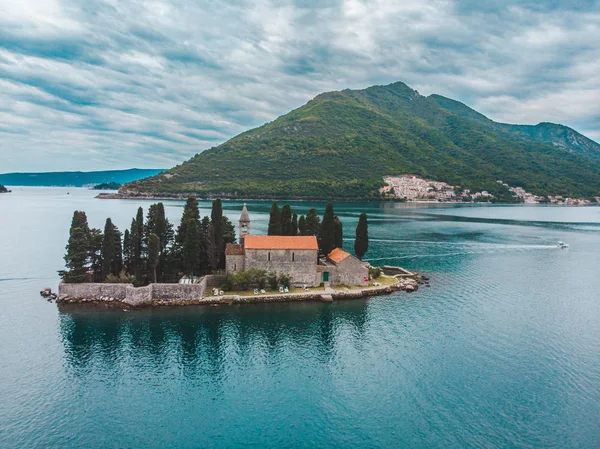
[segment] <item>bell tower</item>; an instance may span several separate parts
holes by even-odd
[[[250,235],[250,225],[251,221],[245,203],[244,203],[242,212],[239,221],[239,241],[242,246],[244,243],[244,238],[246,235]]]

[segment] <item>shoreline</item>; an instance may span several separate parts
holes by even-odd
[[[223,305],[305,301],[329,302],[386,295],[399,291],[404,291],[408,293],[416,292],[423,281],[419,275],[415,274],[411,277],[401,277],[394,284],[360,288],[352,290],[347,288],[342,289],[328,288],[324,290],[293,293],[247,295],[235,295],[203,296],[207,285],[196,284],[150,284],[149,286],[136,288],[129,284],[59,284],[59,291],[56,304],[74,304],[78,303],[97,304],[108,304],[124,308],[136,308],[170,306],[201,305]],[[151,293],[147,297],[142,299],[140,293],[151,292],[153,285],[157,285],[159,289],[163,285],[181,286],[185,288],[171,287],[171,290],[183,290],[187,292],[186,297],[182,297],[178,294],[166,297],[154,298]],[[190,292],[190,287],[198,287],[196,292]],[[87,291],[87,294],[77,294],[77,291]]]

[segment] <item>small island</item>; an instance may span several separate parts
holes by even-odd
[[[93,190],[119,190],[119,189],[122,185],[122,184],[115,182],[108,182],[104,183],[98,184],[92,187]]]
[[[8,190],[4,185],[0,184],[0,193],[10,193],[11,191],[12,190]]]
[[[389,293],[397,290],[416,291],[422,278],[399,267],[374,267],[362,260],[368,249],[368,225],[366,213],[359,216],[353,255],[343,249],[343,226],[329,202],[322,219],[314,208],[299,217],[287,203],[280,209],[276,202],[272,204],[267,235],[252,235],[250,215],[244,203],[239,220],[239,242],[232,222],[223,214],[221,200],[213,201],[211,214],[202,218],[196,197],[189,197],[186,203],[180,223],[176,230],[166,217],[162,202],[151,205],[144,221],[144,211],[140,207],[129,228],[122,234],[108,217],[103,231],[89,227],[85,212],[75,210],[65,257],[66,269],[59,272],[62,278],[57,302],[104,302],[130,306],[188,304],[222,304],[306,300],[332,301],[337,299],[354,298]]]

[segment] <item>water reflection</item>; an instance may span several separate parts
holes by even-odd
[[[223,306],[216,307],[198,306],[147,309],[126,311],[95,305],[59,304],[60,330],[65,350],[65,358],[74,375],[83,375],[100,367],[104,370],[118,371],[122,367],[136,366],[159,371],[176,367],[186,376],[192,376],[200,372],[222,373],[224,364],[235,362],[242,365],[250,361],[279,359],[281,351],[294,351],[300,356],[311,355],[324,362],[334,357],[338,344],[361,346],[368,320],[368,301],[358,300],[330,304],[314,303]]]

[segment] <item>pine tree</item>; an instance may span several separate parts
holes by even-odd
[[[364,213],[362,213],[359,218],[358,224],[356,230],[356,237],[354,245],[355,254],[361,261],[368,249],[369,240],[368,233],[368,228],[367,215]]]
[[[292,217],[292,231],[291,235],[296,236],[298,235],[298,217],[296,213],[294,213]]]
[[[289,204],[285,204],[281,210],[281,235],[288,236],[293,235],[292,222],[292,213],[291,208]]]
[[[281,229],[281,214],[278,206],[276,202],[273,202],[270,211],[270,217],[268,227],[268,235],[281,235],[282,230]]]
[[[339,216],[335,216],[334,221],[334,243],[336,248],[343,248],[343,226],[341,220],[337,217]]]
[[[58,271],[64,282],[75,283],[85,282],[89,259],[89,246],[90,232],[86,214],[81,211],[75,211],[73,216],[69,234],[69,239],[66,248],[65,260],[66,270]]]
[[[317,213],[316,209],[312,208],[307,212],[306,218],[306,231],[305,235],[314,236],[318,236],[320,228],[320,218]]]
[[[152,275],[153,282],[156,283],[157,281],[157,268],[159,263],[160,251],[160,239],[158,235],[154,233],[149,235],[148,243],[148,265],[151,271]]]
[[[306,219],[304,215],[301,215],[298,222],[298,234],[302,236],[308,235],[307,234],[307,228]]]
[[[117,277],[121,271],[122,265],[121,235],[118,229],[112,222],[110,218],[107,218],[105,223],[101,254],[102,266],[102,280],[105,280],[108,275],[111,274]]]
[[[319,235],[319,245],[321,250],[323,254],[328,255],[335,247],[335,216],[333,210],[333,204],[328,202],[326,208],[321,225]]]

